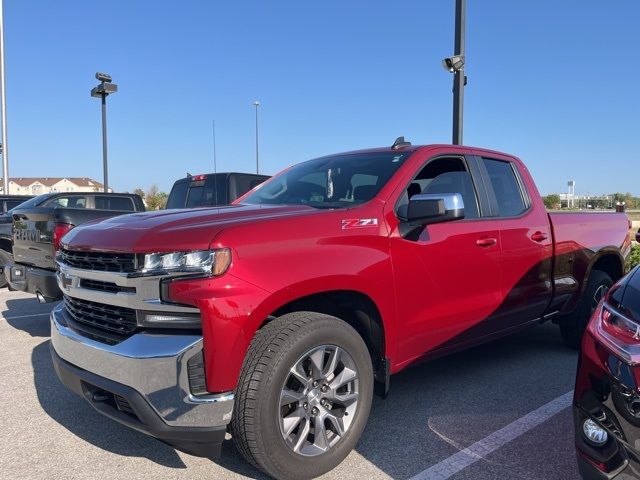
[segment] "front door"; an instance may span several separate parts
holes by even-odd
[[[477,167],[473,163],[474,159],[457,156],[439,156],[426,162],[401,194],[397,204],[388,208],[394,208],[398,224],[391,227],[390,248],[396,282],[397,316],[399,320],[398,353],[401,364],[438,349],[458,345],[467,341],[466,332],[473,329],[476,338],[496,327],[487,322],[501,305],[500,233],[496,221],[483,217],[483,211],[487,209]],[[461,193],[464,203],[465,219],[429,225],[413,236],[407,236],[402,222],[410,196],[420,193]]]

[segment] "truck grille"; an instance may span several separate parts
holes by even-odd
[[[76,268],[99,271],[123,273],[131,273],[136,271],[136,267],[135,254],[129,253],[88,252],[67,250],[63,248],[60,252],[60,260],[67,265]]]
[[[64,299],[65,310],[72,321],[71,327],[85,336],[109,344],[117,344],[133,334],[138,330],[136,312],[132,309],[102,304],[70,297],[65,294]]]

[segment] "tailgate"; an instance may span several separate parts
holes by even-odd
[[[53,212],[54,209],[44,208],[37,209],[27,209],[16,212],[13,216],[13,253],[15,262],[53,270],[55,269],[55,254],[53,242],[54,224],[55,222]]]
[[[19,263],[46,269],[55,270],[56,266],[55,262],[54,233],[56,223],[60,223],[75,226],[94,220],[99,220],[130,213],[125,211],[66,208],[56,207],[58,208],[41,208],[21,209],[14,212],[13,217],[13,253],[15,263]]]

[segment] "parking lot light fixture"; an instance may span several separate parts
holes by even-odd
[[[106,112],[106,97],[109,95],[117,92],[117,85],[112,82],[112,77],[108,74],[101,72],[96,72],[95,78],[102,82],[91,90],[91,96],[97,98],[101,98],[102,114],[102,129],[103,151],[103,177],[104,191],[108,193],[108,162],[107,139]]]

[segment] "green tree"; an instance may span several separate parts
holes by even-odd
[[[156,184],[153,184],[147,191],[144,197],[146,205],[148,210],[158,210],[164,208],[166,204],[169,195],[165,192],[161,192]]]
[[[560,196],[557,194],[550,194],[543,197],[543,201],[547,209],[556,209],[560,208]]]

